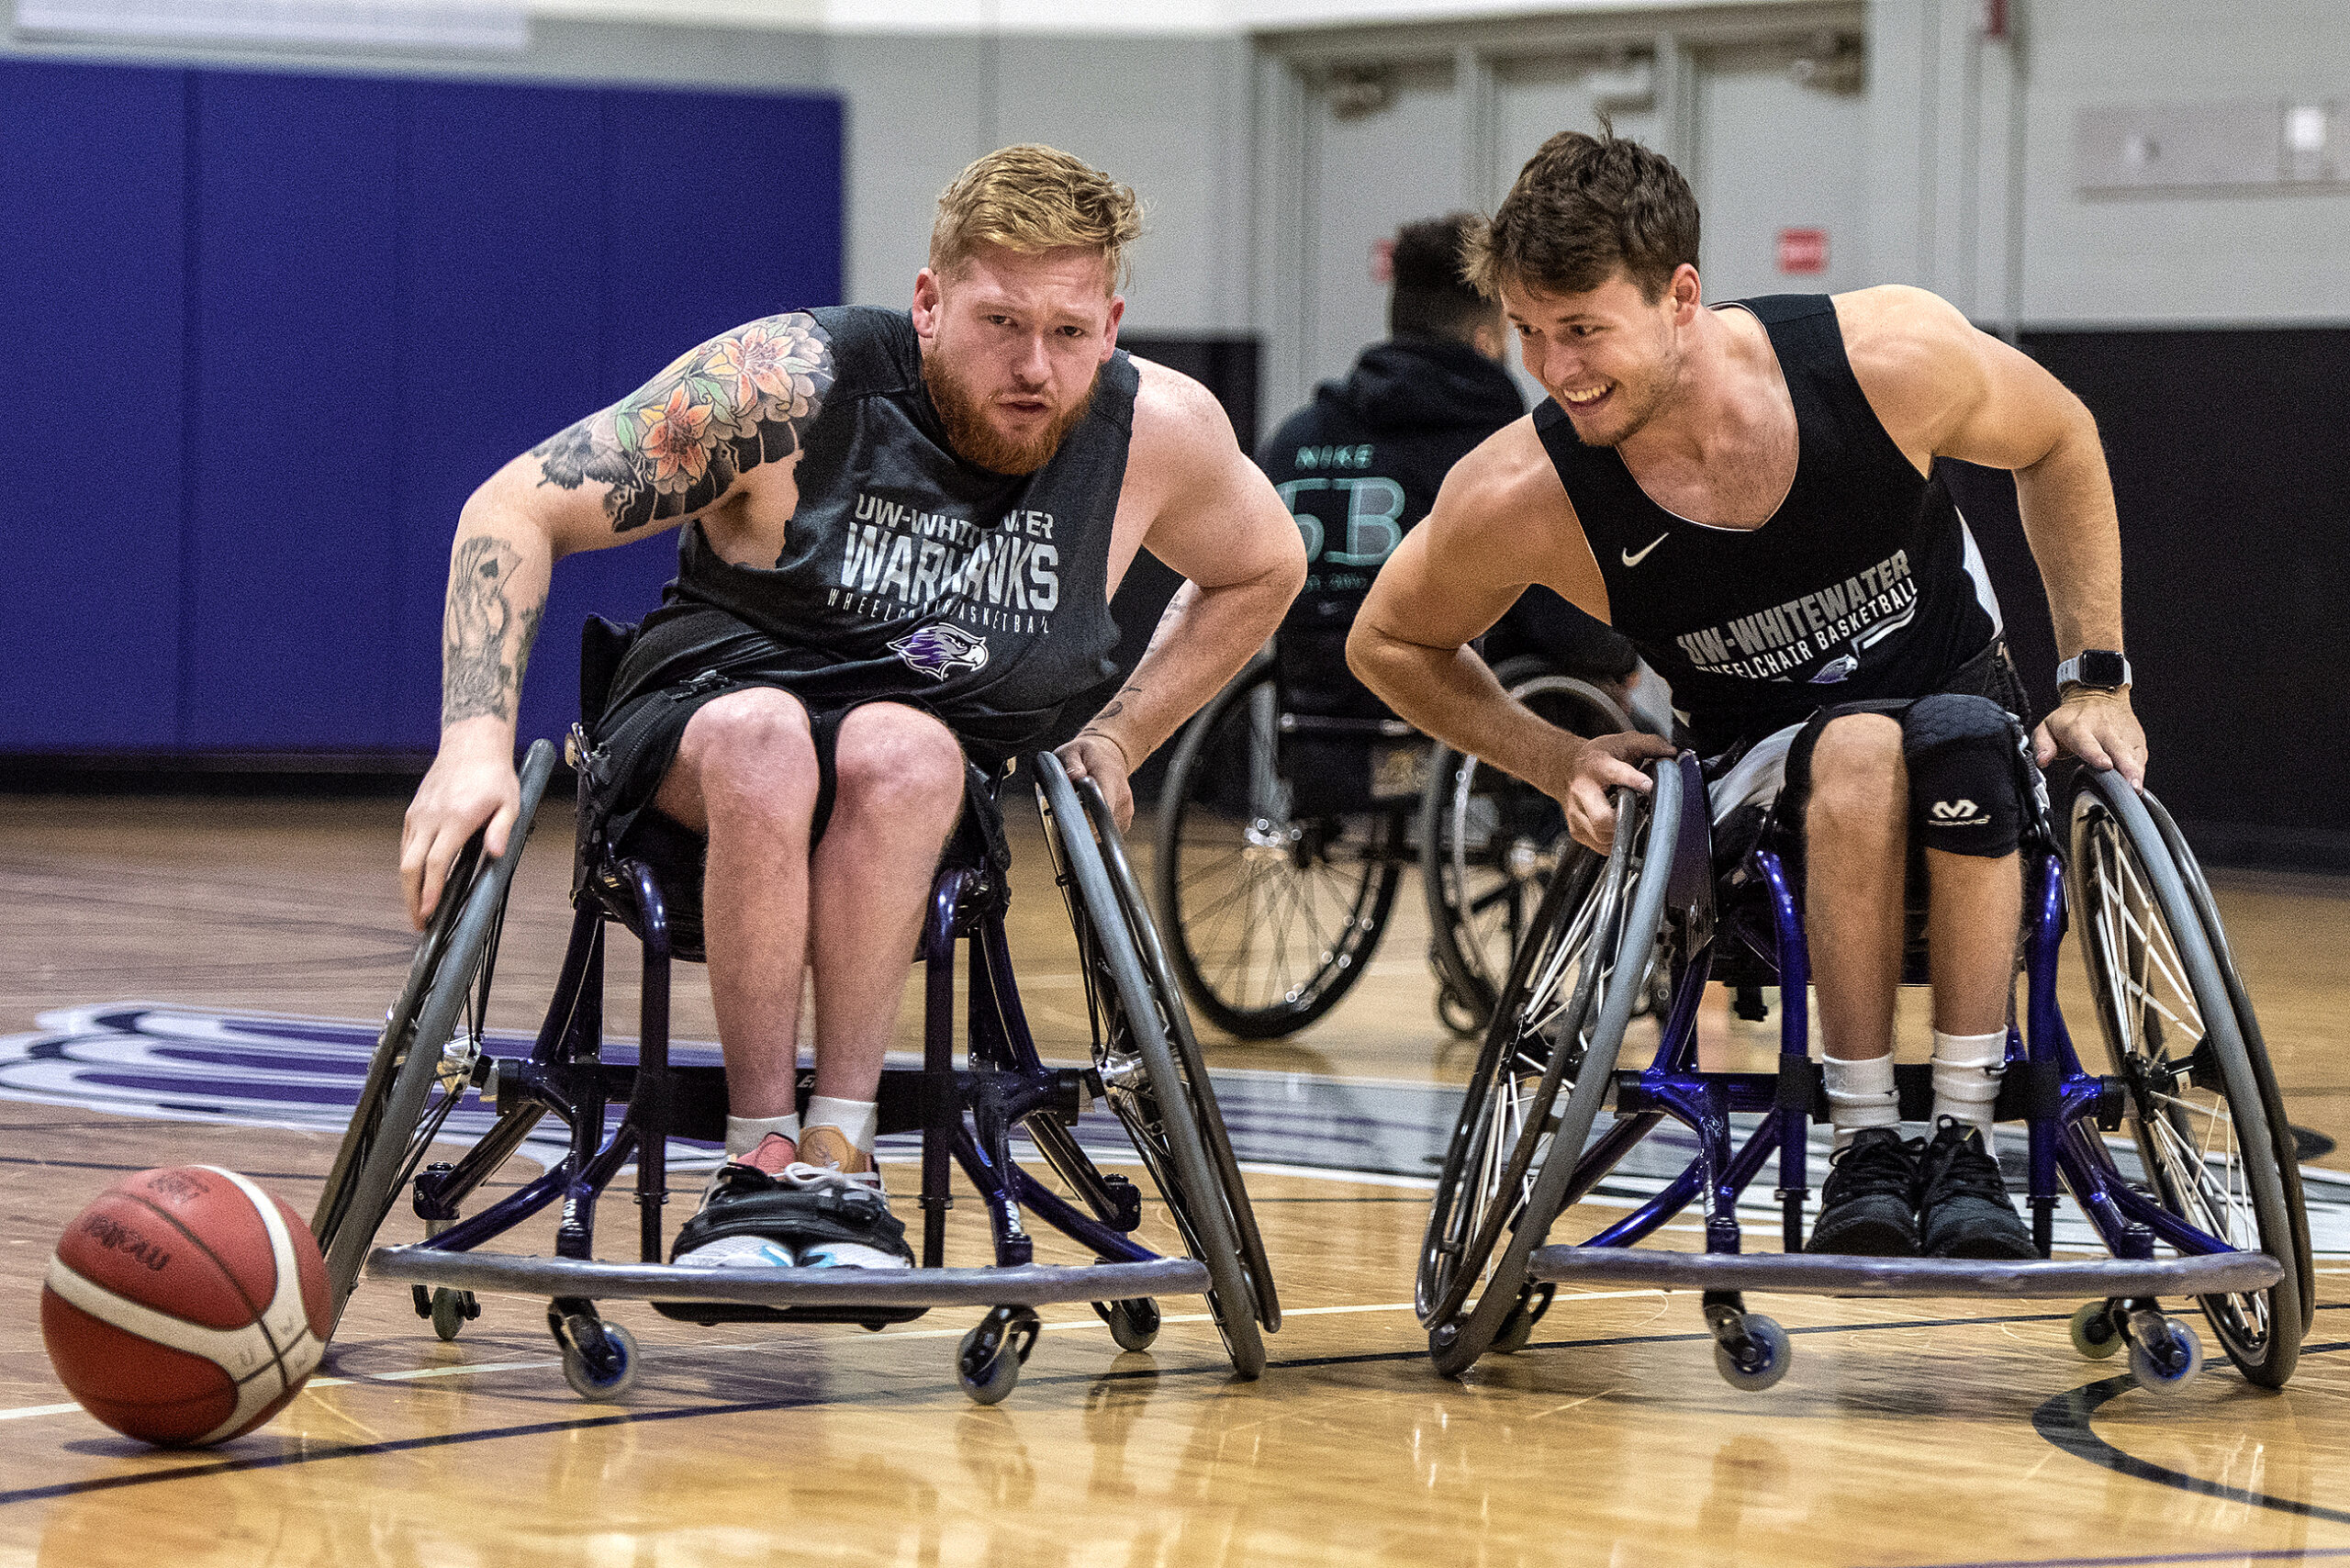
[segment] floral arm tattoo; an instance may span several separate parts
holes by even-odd
[[[487,715],[512,720],[524,669],[543,613],[543,599],[518,608],[508,590],[523,556],[505,539],[478,534],[460,540],[454,554],[444,614],[442,728],[465,719]]]
[[[698,511],[722,497],[743,471],[797,454],[835,376],[828,336],[808,313],[789,313],[753,322],[691,351],[615,406],[580,421],[532,450],[543,465],[542,483],[573,490],[590,480],[604,485],[603,509],[618,532]]]

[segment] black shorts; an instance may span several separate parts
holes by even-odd
[[[1713,824],[1714,858],[1718,874],[1734,870],[1756,846],[1767,844],[1784,857],[1792,874],[1802,863],[1804,814],[1809,790],[1811,756],[1820,733],[1832,720],[1857,713],[1884,713],[1897,720],[1915,702],[1933,692],[1914,697],[1856,701],[1820,708],[1803,721],[1742,741],[1702,764]],[[2020,744],[2030,700],[2003,643],[1996,643],[1951,675],[1937,689],[1945,693],[1988,697],[2007,711]],[[2026,837],[2045,836],[2046,786],[2025,749],[2019,748],[2021,794],[2027,805]],[[1915,833],[1908,835],[1912,889],[1921,886],[1922,849]]]
[[[675,759],[688,725],[705,704],[736,691],[768,688],[795,695],[795,678],[810,674],[788,649],[776,648],[774,658],[759,658],[759,634],[743,627],[721,658],[679,679],[678,670],[699,660],[643,659],[636,629],[591,619],[583,646],[579,846],[581,879],[615,855],[646,858],[665,870],[664,889],[671,899],[699,894],[703,846],[700,836],[657,811],[652,802]],[[809,834],[811,850],[827,827],[837,792],[836,749],[840,728],[850,713],[873,702],[895,701],[925,711],[931,711],[909,691],[878,690],[818,705],[805,700],[818,769],[818,789]],[[996,792],[1003,772],[967,761],[964,814],[949,850],[993,864],[1000,886],[1011,860]]]

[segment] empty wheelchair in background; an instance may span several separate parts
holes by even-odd
[[[669,1138],[722,1143],[726,1103],[722,1068],[669,1061],[668,992],[672,958],[699,958],[698,841],[622,854],[583,844],[571,936],[554,998],[527,1056],[492,1055],[484,1033],[510,880],[555,760],[541,741],[523,763],[521,812],[504,856],[486,859],[476,838],[456,865],[386,1024],[312,1225],[326,1253],[337,1319],[363,1275],[407,1283],[442,1338],[458,1334],[484,1289],[544,1296],[567,1380],[584,1397],[618,1398],[636,1381],[641,1362],[628,1329],[599,1316],[598,1300],[649,1299],[664,1316],[692,1322],[792,1321],[887,1327],[954,1305],[984,1310],[958,1349],[957,1376],[973,1399],[992,1404],[1009,1394],[1038,1335],[1038,1304],[1090,1301],[1125,1349],[1149,1345],[1160,1324],[1158,1296],[1203,1294],[1238,1376],[1258,1377],[1279,1309],[1266,1257],[1203,1064],[1106,806],[1090,779],[1074,787],[1049,752],[1032,759],[1043,817],[1075,931],[1093,1030],[1090,1068],[1042,1063],[1024,1015],[1004,935],[1005,875],[967,815],[940,868],[920,945],[925,980],[923,1065],[886,1070],[878,1100],[882,1133],[921,1132],[921,1266],[911,1271],[679,1269],[663,1262]],[[1099,1170],[1069,1130],[1085,1103],[1106,1097],[1169,1208],[1190,1257],[1160,1257],[1138,1241],[1144,1193],[1125,1178]],[[634,1052],[610,1049],[604,1038],[603,982],[608,928],[617,924],[642,943],[642,1010]],[[995,1267],[944,1268],[951,1166],[961,1168],[988,1226]],[[549,1114],[567,1129],[567,1152],[521,1188],[466,1213],[470,1201]],[[637,1262],[596,1260],[597,1206],[632,1163]],[[427,1161],[450,1112],[470,1092],[496,1104],[493,1127],[455,1162]],[[551,1205],[560,1205],[554,1258],[519,1257],[479,1249]],[[1096,1260],[1080,1265],[1037,1264],[1028,1220],[1040,1220]],[[378,1233],[403,1195],[422,1223],[422,1238],[390,1246]],[[1023,1133],[1065,1189],[1059,1193],[1014,1161],[1013,1133]],[[966,946],[967,1033],[958,1064],[955,1019],[957,944]]]
[[[1565,836],[1562,813],[1540,792],[1430,740],[1393,715],[1344,668],[1343,633],[1283,634],[1192,721],[1176,742],[1158,801],[1154,891],[1174,971],[1194,1007],[1221,1030],[1245,1039],[1274,1038],[1304,1027],[1335,1007],[1374,958],[1408,868],[1420,867],[1427,904],[1439,1017],[1458,1034],[1476,1034]],[[1631,722],[1606,689],[1523,653],[1497,666],[1505,687],[1553,722],[1586,736],[1621,730]]]
[[[1798,885],[1768,846],[1718,869],[1697,760],[1686,754],[1651,765],[1654,793],[1618,792],[1619,829],[1607,857],[1576,847],[1561,861],[1511,968],[1460,1109],[1423,1241],[1416,1300],[1438,1370],[1456,1376],[1486,1352],[1521,1350],[1561,1282],[1699,1291],[1719,1371],[1734,1385],[1765,1388],[1788,1370],[1791,1342],[1775,1323],[1746,1309],[1741,1292],[2087,1299],[2071,1319],[2074,1346],[2093,1358],[2125,1349],[2140,1384],[2162,1392],[2183,1386],[2201,1366],[2200,1338],[2161,1298],[2195,1298],[2227,1356],[2251,1382],[2278,1387],[2290,1376],[2313,1309],[2312,1262],[2292,1142],[2257,1025],[2199,868],[2160,802],[2109,774],[2079,767],[2060,781],[2054,841],[2025,843],[2021,1027],[2010,1026],[1998,1118],[2026,1123],[2033,1262],[1804,1255],[1808,1126],[1827,1118],[1823,1081],[1807,1054],[1807,962]],[[1552,1224],[1668,1118],[1694,1136],[1697,1154],[1663,1190],[1577,1246],[1545,1246]],[[1707,984],[1778,985],[1782,1048],[1775,1073],[1713,1073],[1697,1069],[1695,1015]],[[2084,1067],[2056,1004],[2058,953],[2068,919],[2076,931],[2103,1050],[2098,1072]],[[1775,1157],[1784,1252],[1742,1253],[1739,1195]],[[1635,1247],[1691,1203],[1703,1205],[1705,1250],[1692,1254]],[[1653,1057],[1643,1069],[1617,1065],[1637,1000],[1662,990]],[[2052,1258],[2060,1181],[2087,1227],[2068,1238],[2107,1258]],[[1905,1120],[1930,1114],[1930,1069],[1897,1069]],[[1904,980],[1922,979],[1914,946]]]
[[[1422,879],[1430,928],[1431,958],[1438,978],[1438,1015],[1457,1036],[1474,1036],[1487,1025],[1511,962],[1565,853],[1572,847],[1561,806],[1539,790],[1440,742],[1430,751],[1419,813]],[[1630,729],[1634,722],[1612,693],[1590,681],[1561,672],[1537,656],[1522,655],[1497,666],[1494,674],[1511,697],[1559,728],[1587,737]]]

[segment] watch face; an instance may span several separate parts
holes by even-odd
[[[2130,676],[2126,659],[2121,653],[2104,650],[2088,650],[2080,655],[2078,679],[2081,684],[2096,688],[2117,689],[2129,683]]]

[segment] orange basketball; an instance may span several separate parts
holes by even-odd
[[[244,1176],[208,1165],[140,1171],[106,1189],[71,1222],[50,1262],[41,1302],[42,1336],[59,1379],[91,1415],[126,1435],[164,1446],[201,1446],[224,1441],[254,1428],[286,1405],[319,1362],[331,1327],[325,1264],[307,1224],[279,1201]]]

